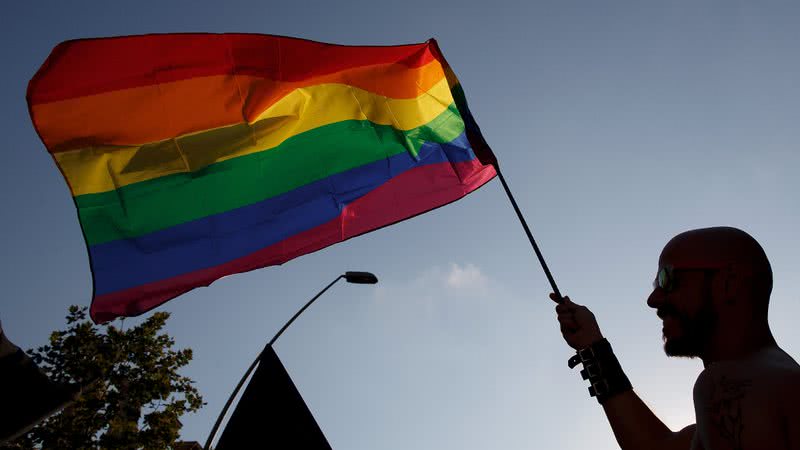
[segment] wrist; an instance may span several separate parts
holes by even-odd
[[[604,336],[599,332],[596,336],[589,337],[582,342],[583,345],[581,345],[575,348],[576,352],[589,348],[604,340]]]
[[[572,368],[582,363],[584,368],[580,371],[582,378],[590,383],[589,390],[590,396],[597,397],[599,403],[603,403],[610,398],[616,395],[632,389],[632,385],[625,374],[607,339],[601,337],[590,345],[577,351],[575,355],[568,360],[568,367]]]

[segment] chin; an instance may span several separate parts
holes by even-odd
[[[665,335],[664,340],[664,351],[667,356],[674,357],[678,357],[695,358],[700,356],[700,348],[695,343],[685,339],[677,338],[667,338]]]

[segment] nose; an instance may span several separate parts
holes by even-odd
[[[652,308],[657,309],[664,304],[664,300],[665,296],[663,292],[658,288],[654,288],[652,292],[649,296],[647,300],[647,305]]]

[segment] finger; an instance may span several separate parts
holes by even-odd
[[[549,295],[550,299],[559,304],[561,304],[563,301],[561,297],[560,297],[554,293],[550,293]]]
[[[577,330],[577,328],[570,327],[563,324],[559,327],[563,335],[574,334]]]
[[[581,306],[575,303],[571,300],[569,296],[564,296],[563,298],[563,302],[564,304],[573,308]]]
[[[557,316],[557,320],[562,323],[568,320],[574,320],[574,319],[571,315],[567,314],[560,314]]]
[[[563,303],[556,306],[556,312],[559,314],[573,314],[576,310],[572,307]]]
[[[573,317],[569,316],[559,316],[558,318],[559,324],[567,326],[573,329],[577,329],[578,327],[577,323]]]

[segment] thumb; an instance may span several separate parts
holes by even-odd
[[[557,295],[554,293],[550,293],[549,295],[550,299],[554,301],[555,303],[560,304],[567,305],[571,307],[578,306],[570,300],[568,296],[565,296],[561,297]]]
[[[571,308],[574,308],[580,306],[573,302],[571,300],[569,296],[565,296],[561,299],[563,303],[563,304]]]

